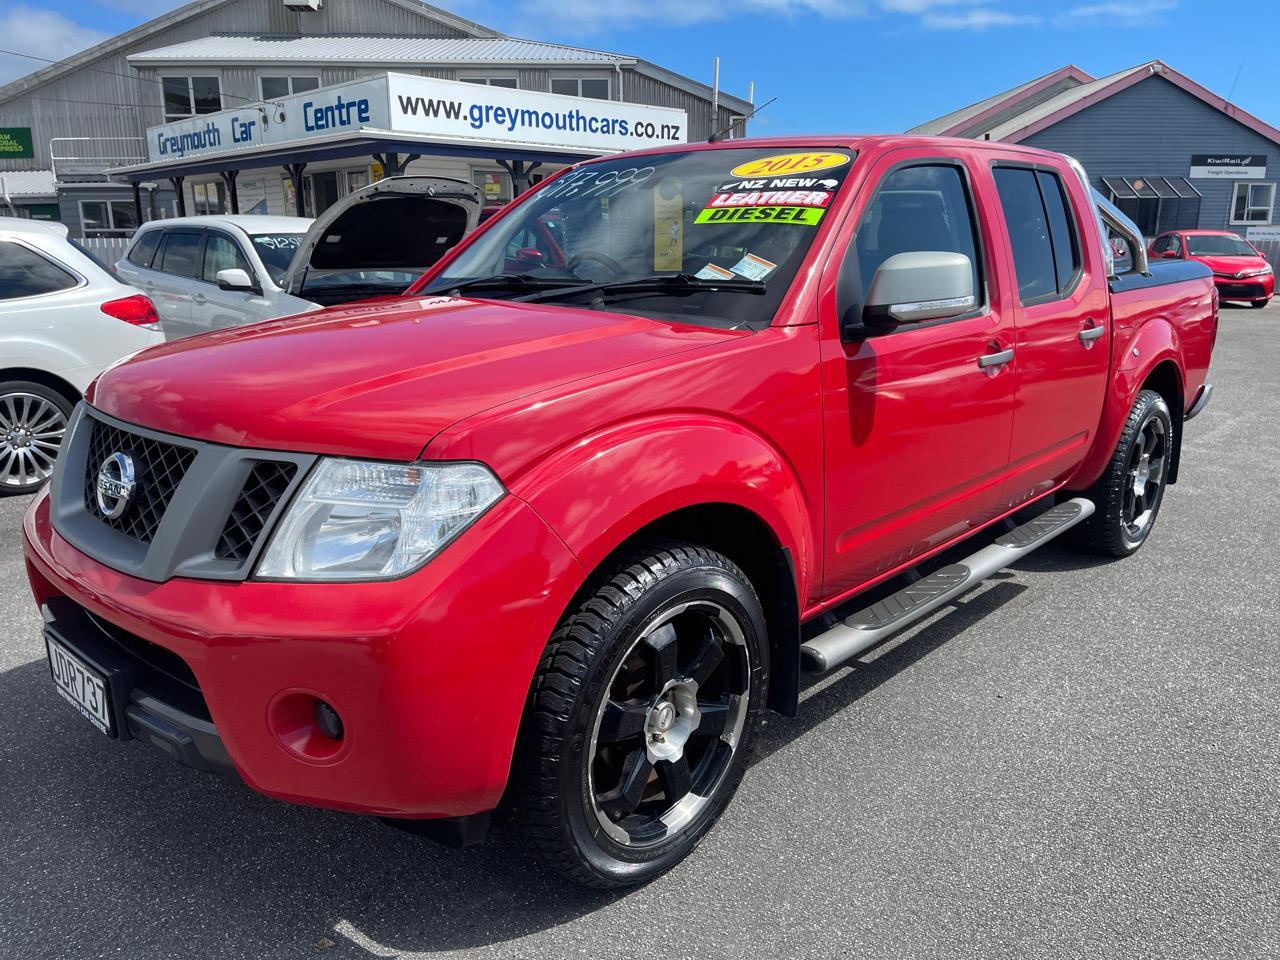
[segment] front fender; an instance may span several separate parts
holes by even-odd
[[[531,505],[563,540],[587,572],[594,569],[617,547],[646,525],[683,508],[709,504],[731,504],[759,516],[795,560],[798,594],[802,600],[817,581],[816,554],[811,531],[820,529],[812,514],[819,506],[810,503],[796,472],[779,450],[764,437],[739,422],[703,415],[667,416],[631,420],[579,440],[549,456],[519,479],[511,492]]]
[[[1177,329],[1167,318],[1157,317],[1129,330],[1117,324],[1116,354],[1113,358],[1112,373],[1099,425],[1089,452],[1068,486],[1074,490],[1087,489],[1101,476],[1118,443],[1126,421],[1138,394],[1151,374],[1162,362],[1171,361],[1178,371],[1180,393],[1185,397],[1185,385],[1183,381],[1182,349]],[[1180,421],[1183,410],[1172,410],[1174,416]]]

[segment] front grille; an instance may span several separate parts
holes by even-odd
[[[1261,298],[1266,295],[1262,284],[1255,282],[1218,282],[1218,290],[1220,297],[1236,297],[1254,299]]]
[[[227,519],[219,538],[215,554],[218,559],[242,563],[248,559],[269,518],[292,481],[297,469],[296,464],[290,462],[262,461],[253,467]]]
[[[110,642],[117,651],[128,656],[140,670],[139,682],[151,693],[178,707],[188,714],[208,720],[210,716],[207,704],[196,676],[184,659],[176,653],[125,630],[85,610],[84,612],[98,629],[102,638]]]
[[[125,535],[145,544],[151,542],[176,489],[197,454],[195,449],[142,436],[93,419],[85,470],[84,494],[86,509],[104,523]],[[115,452],[125,453],[133,460],[136,483],[134,496],[122,515],[116,519],[108,518],[98,506],[96,491],[97,473],[104,461]]]

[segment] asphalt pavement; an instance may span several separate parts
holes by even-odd
[[[1204,415],[1188,426],[1180,484],[1170,490],[1149,544],[1133,559],[1105,563],[1052,544],[867,659],[808,688],[796,720],[771,719],[755,762],[730,810],[696,853],[671,874],[637,891],[601,895],[552,878],[501,834],[473,851],[450,851],[366,819],[272,802],[233,782],[183,769],[143,745],[108,743],[53,692],[21,558],[18,533],[26,498],[0,503],[0,958],[34,958],[611,957],[1119,958],[1258,958],[1280,956],[1280,665],[1277,655],[1280,552],[1280,307],[1225,309],[1213,372],[1217,393]]]

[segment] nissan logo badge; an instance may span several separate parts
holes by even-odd
[[[98,507],[107,519],[117,519],[125,512],[134,494],[136,485],[134,464],[130,456],[120,452],[113,452],[99,467],[96,483],[96,499]]]

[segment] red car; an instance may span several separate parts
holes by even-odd
[[[1204,264],[1211,269],[1219,296],[1223,300],[1248,302],[1253,308],[1264,308],[1274,293],[1274,270],[1259,250],[1237,234],[1225,231],[1197,230],[1183,230],[1165,233],[1156,237],[1149,246],[1152,258],[1193,260]]]
[[[43,618],[54,689],[107,738],[145,741],[188,766],[230,774],[271,797],[377,816],[458,844],[478,841],[498,809],[552,866],[601,888],[645,881],[693,850],[734,795],[766,711],[795,714],[802,670],[831,671],[1069,529],[1105,556],[1129,556],[1146,542],[1179,464],[1184,423],[1205,408],[1218,308],[1209,271],[1197,262],[1147,264],[1141,240],[1105,202],[1095,206],[1083,169],[1061,155],[993,142],[835,136],[686,145],[586,162],[547,180],[462,242],[399,300],[351,305],[196,337],[151,349],[103,374],[73,417],[59,467],[24,519],[26,569]],[[1104,225],[1128,237],[1136,269],[1117,276]],[[977,534],[965,560],[942,565],[933,557]]]

